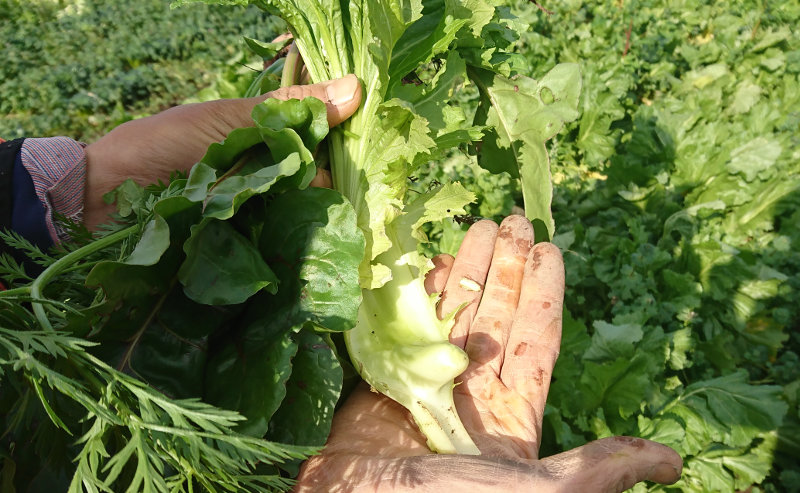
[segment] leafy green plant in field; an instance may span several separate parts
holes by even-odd
[[[200,5],[171,10],[167,1],[149,0],[124,4],[111,0],[23,2],[19,0],[3,0],[0,11],[10,15],[0,21],[0,37],[6,61],[0,67],[0,112],[5,116],[0,122],[0,135],[7,140],[15,137],[63,135],[89,141],[107,132],[115,126],[136,116],[157,112],[182,101],[219,79],[230,80],[226,72],[242,68],[241,54],[244,46],[242,35],[268,39],[283,28],[281,21],[252,8],[228,8]],[[239,74],[245,86],[258,72],[248,68],[249,74]]]
[[[556,368],[547,419],[556,442],[568,448],[599,436],[624,433],[655,439],[676,448],[686,461],[682,480],[672,488],[688,491],[735,491],[759,485],[762,490],[790,489],[799,469],[797,390],[800,372],[792,363],[798,356],[798,284],[800,224],[796,211],[800,201],[800,155],[797,129],[800,115],[800,42],[790,27],[800,19],[798,2],[721,4],[688,0],[670,3],[639,1],[611,6],[572,1],[552,5],[552,17],[528,8],[523,16],[534,24],[522,49],[537,72],[562,61],[584,61],[582,116],[551,150],[556,154],[554,215],[558,226],[554,241],[564,249],[568,283],[567,306],[574,319],[565,325],[561,359]]]

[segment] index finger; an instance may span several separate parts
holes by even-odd
[[[530,402],[536,419],[540,426],[553,368],[559,353],[561,339],[562,315],[565,284],[564,267],[560,250],[554,244],[542,242],[534,246],[530,253],[526,262],[522,288],[517,310],[505,351],[505,356],[500,376],[506,386],[517,391]]]

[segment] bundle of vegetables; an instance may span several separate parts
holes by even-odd
[[[185,491],[198,485],[208,489],[264,490],[289,487],[298,462],[324,444],[350,366],[344,347],[359,374],[376,389],[408,407],[434,452],[479,453],[456,414],[452,398],[453,379],[467,367],[467,355],[447,341],[452,315],[440,321],[422,282],[430,262],[418,252],[424,223],[459,215],[474,197],[456,182],[414,194],[408,187],[420,166],[459,149],[470,150],[484,167],[520,177],[528,217],[535,223],[539,240],[552,236],[550,167],[544,143],[576,115],[580,78],[576,65],[559,65],[539,81],[516,75],[525,60],[511,52],[521,26],[507,8],[491,0],[258,1],[254,3],[286,19],[312,82],[355,74],[362,83],[363,105],[347,124],[328,132],[324,105],[319,100],[267,101],[253,110],[254,127],[235,130],[222,143],[214,144],[187,176],[145,188],[127,182],[114,193],[119,207],[118,223],[98,238],[81,237],[59,256],[41,253],[13,235],[5,238],[46,268],[35,280],[7,257],[3,269],[17,274],[15,288],[0,294],[0,355],[5,463],[3,477],[20,484],[66,478],[73,491]],[[329,163],[335,190],[307,188],[318,166]],[[297,82],[291,66],[283,71],[285,84]]]

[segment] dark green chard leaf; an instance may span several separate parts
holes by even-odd
[[[285,193],[276,197],[268,206],[259,245],[259,249],[281,279],[281,288],[276,298],[270,300],[269,312],[273,318],[281,318],[293,324],[311,324],[324,330],[339,332],[351,328],[361,300],[361,292],[357,285],[358,281],[357,265],[361,262],[364,249],[364,237],[357,225],[352,207],[339,193],[326,189],[307,189]],[[290,304],[286,299],[295,300]]]
[[[277,412],[272,416],[266,438],[280,443],[301,444],[321,447],[327,442],[335,409],[339,400],[343,384],[343,370],[333,348],[322,337],[307,330],[302,330],[293,335],[299,347],[297,355],[292,362],[292,376],[286,384],[286,396]],[[301,460],[284,462],[280,467],[294,476],[298,474]],[[298,421],[305,426],[298,426]]]
[[[236,409],[248,420],[236,427],[239,432],[262,438],[268,429],[272,415],[280,406],[286,395],[286,383],[293,371],[292,360],[298,350],[298,346],[292,339],[292,328],[277,324],[270,326],[254,323],[239,331],[236,336],[223,338],[218,342],[224,345],[210,358],[206,372],[206,391],[204,398],[209,402],[225,409]]]
[[[295,153],[288,156],[277,164],[260,168],[249,174],[239,174],[223,178],[207,193],[204,202],[204,216],[210,218],[227,219],[233,216],[240,206],[249,198],[270,191],[277,184],[287,178],[286,183],[281,183],[282,188],[296,188],[299,181],[305,181],[305,171],[309,168],[300,161],[299,155]],[[249,164],[242,169],[244,173],[252,167]],[[309,169],[316,170],[312,165]]]
[[[262,436],[269,426],[276,440],[296,438],[288,443],[321,445],[329,431],[331,415],[342,387],[342,371],[331,348],[324,340],[312,334],[295,334],[311,330],[342,331],[351,328],[357,313],[361,294],[358,284],[358,267],[363,255],[364,241],[351,206],[336,192],[325,189],[308,189],[276,195],[265,210],[259,249],[278,277],[279,288],[276,293],[261,292],[253,298],[240,322],[242,328],[223,339],[226,347],[210,360],[207,375],[208,399],[219,406],[237,409],[250,419],[241,429],[246,433]],[[281,425],[270,425],[270,418],[280,406],[284,421],[291,412],[282,407],[305,406],[287,388],[296,394],[304,385],[321,392],[313,392],[316,407],[313,413],[294,415],[290,426],[277,435]],[[295,376],[296,367],[302,372]]]
[[[276,442],[317,446],[324,445],[328,436],[335,408],[338,401],[342,385],[343,373],[334,351],[323,338],[307,330],[302,330],[293,336],[299,347],[298,353],[292,362],[292,375],[286,386],[286,398],[270,422],[267,438]],[[296,426],[298,420],[307,421],[308,426]]]
[[[192,235],[183,246],[187,257],[177,274],[187,296],[199,303],[211,305],[228,305],[242,303],[263,288],[274,294],[277,290],[277,279],[254,245],[226,222],[213,219],[202,222],[192,230]]]

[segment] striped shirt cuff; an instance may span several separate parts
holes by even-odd
[[[59,213],[75,223],[82,220],[86,165],[85,144],[77,142],[66,137],[53,137],[51,138],[28,138],[23,142],[20,152],[22,164],[31,176],[36,194],[46,211],[46,221],[49,233],[55,243],[70,238],[62,224],[54,220],[54,215]]]

